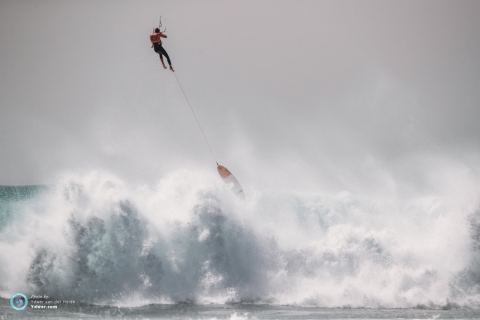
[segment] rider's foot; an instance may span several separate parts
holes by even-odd
[[[175,72],[172,66],[170,66],[170,70],[173,72]]]
[[[167,68],[164,64],[163,67],[164,69],[168,69]]]

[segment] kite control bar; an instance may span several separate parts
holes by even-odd
[[[159,26],[160,32],[164,33],[166,30],[166,17],[165,20],[165,27],[163,31],[161,31],[162,24],[161,19],[161,15],[160,17]]]

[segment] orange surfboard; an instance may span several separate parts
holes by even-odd
[[[223,180],[237,196],[244,200],[245,196],[242,188],[238,181],[226,167],[217,164],[217,170]]]

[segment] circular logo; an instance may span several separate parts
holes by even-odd
[[[28,299],[27,298],[24,294],[20,293],[17,293],[13,295],[10,300],[11,307],[16,310],[23,310],[27,307],[28,303]]]

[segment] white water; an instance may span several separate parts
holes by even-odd
[[[411,307],[421,305],[436,307],[451,303],[472,306],[480,306],[475,248],[478,202],[476,181],[466,177],[457,180],[458,186],[449,188],[446,193],[408,198],[387,198],[375,199],[344,192],[336,194],[304,193],[246,190],[247,201],[242,201],[230,192],[215,173],[177,171],[162,179],[155,187],[128,185],[117,177],[101,172],[91,172],[84,175],[66,174],[43,198],[25,204],[0,233],[0,289],[2,297],[7,298],[14,292],[46,294],[57,298],[127,306],[188,301],[208,303],[250,302],[330,307]]]

